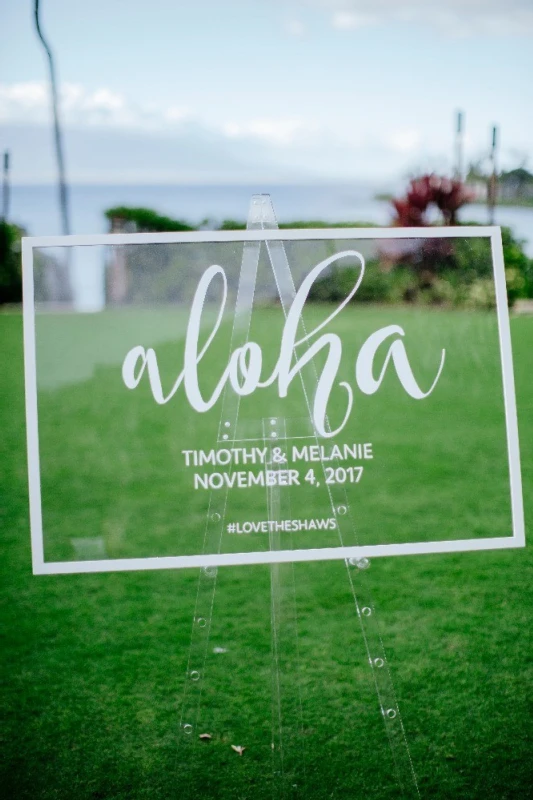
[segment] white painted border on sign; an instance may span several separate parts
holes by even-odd
[[[466,226],[433,228],[353,228],[234,231],[56,236],[23,238],[22,247],[24,307],[23,311],[26,413],[32,561],[34,574],[86,573],[309,561],[487,550],[524,547],[525,536],[517,420],[510,331],[501,232],[498,226]],[[468,539],[361,546],[221,554],[202,554],[191,556],[157,557],[61,562],[44,562],[39,452],[35,340],[35,320],[33,270],[33,248],[197,242],[289,241],[300,240],[407,239],[411,238],[489,238],[492,250],[502,368],[508,451],[513,535],[508,537]]]

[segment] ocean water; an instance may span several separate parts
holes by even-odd
[[[368,184],[346,184],[339,185],[293,186],[288,185],[268,186],[233,186],[229,185],[209,186],[135,186],[73,185],[70,189],[70,198],[72,233],[80,234],[103,233],[108,231],[104,210],[117,205],[144,206],[166,215],[196,224],[207,218],[216,223],[226,219],[245,220],[252,193],[270,192],[279,221],[313,220],[370,222],[388,226],[392,216],[390,202],[373,199],[379,187]],[[47,186],[14,186],[11,194],[10,219],[26,228],[30,235],[53,235],[61,233],[56,187]],[[509,225],[520,238],[526,240],[528,253],[533,257],[533,208],[506,208],[496,209],[496,224]],[[487,212],[485,206],[471,205],[461,210],[462,220],[487,223]]]

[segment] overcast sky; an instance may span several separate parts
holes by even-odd
[[[528,153],[533,158],[533,0],[247,0],[127,0],[91,0],[85,4],[64,0],[41,0],[42,26],[56,54],[61,91],[68,173],[73,182],[219,182],[349,180],[391,181],[417,168],[450,169],[455,109],[465,110],[467,155],[474,159],[486,154],[492,122],[501,124],[502,163],[515,166]],[[33,28],[33,0],[0,0],[2,40],[0,52],[0,147],[11,149],[14,182],[36,183],[54,180],[46,63]]]

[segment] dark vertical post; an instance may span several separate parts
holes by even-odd
[[[10,195],[9,166],[10,166],[9,157],[9,151],[5,151],[3,155],[3,165],[2,188],[2,213],[1,218],[3,222],[8,222],[9,213]]]
[[[492,128],[492,138],[490,158],[490,163],[491,167],[487,195],[488,217],[489,224],[494,224],[495,216],[495,208],[497,196],[497,163],[496,154],[498,143],[498,129],[495,124]]]
[[[52,106],[54,125],[54,137],[58,174],[59,201],[63,234],[68,235],[70,232],[70,220],[69,213],[68,194],[65,173],[62,139],[59,116],[59,109],[54,62],[52,52],[50,47],[43,35],[40,27],[39,12],[39,0],[35,0],[34,11],[34,15],[36,30],[39,38],[47,55],[49,67]]]
[[[457,111],[456,120],[455,156],[455,160],[454,177],[458,180],[463,180],[463,126],[464,116],[462,111]]]

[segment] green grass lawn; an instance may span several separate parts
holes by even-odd
[[[279,754],[273,753],[270,567],[219,569],[198,724],[186,745],[178,726],[197,585],[197,570],[38,577],[31,576],[24,424],[21,317],[0,314],[1,525],[3,541],[3,667],[2,784],[8,798],[271,798]],[[373,560],[367,572],[421,793],[423,798],[529,798],[532,779],[532,734],[531,549]],[[73,559],[73,537],[100,536],[109,556],[146,554],[147,541],[162,554],[196,551],[199,536],[181,532],[178,546],[170,521],[187,512],[191,524],[202,516],[202,498],[188,501],[187,476],[175,477],[186,408],[178,396],[156,415],[146,387],[126,394],[115,378],[123,346],[99,356],[105,339],[90,317],[80,317],[70,330],[68,343],[96,365],[93,374],[77,374],[67,363],[65,376],[50,362],[47,380],[42,376],[43,496],[50,558]],[[401,323],[412,335],[420,369],[432,372],[423,355],[445,338],[452,371],[425,406],[407,403],[390,379],[383,391],[399,405],[396,418],[378,398],[357,397],[357,413],[344,441],[371,433],[378,455],[358,511],[359,537],[366,541],[378,531],[382,541],[503,534],[508,526],[505,456],[501,442],[501,402],[490,393],[497,375],[497,361],[484,354],[496,331],[488,315],[457,312],[433,316],[431,339],[415,344],[426,312],[397,309]],[[343,562],[325,562],[287,567],[283,580],[294,581],[294,597],[282,601],[279,686],[283,719],[285,795],[306,798],[398,798],[390,752]],[[517,318],[512,321],[526,516],[533,512],[533,318]],[[168,376],[181,364],[179,322],[163,321],[156,348]],[[383,323],[384,311],[370,309],[360,319],[351,354],[340,370],[347,378],[360,338]],[[187,433],[208,445],[216,433],[217,413]],[[245,420],[271,413],[272,396],[265,392],[264,398],[241,409]],[[42,319],[49,340],[65,344],[64,321]],[[258,315],[254,337],[266,340],[277,321]],[[476,372],[475,389],[469,392],[460,381],[468,358]],[[144,327],[137,320],[124,345],[141,343]],[[322,499],[307,494],[309,511],[320,513]],[[300,405],[296,387],[281,413]],[[415,475],[416,492],[406,492],[405,474]],[[458,486],[453,464],[459,464],[465,480]],[[412,454],[414,429],[419,430],[420,448]],[[198,741],[197,732],[212,733],[210,742]],[[250,536],[247,548],[265,548]],[[212,352],[213,368],[221,362],[219,352]],[[231,744],[247,747],[240,757]],[[152,512],[156,497],[162,510]]]

